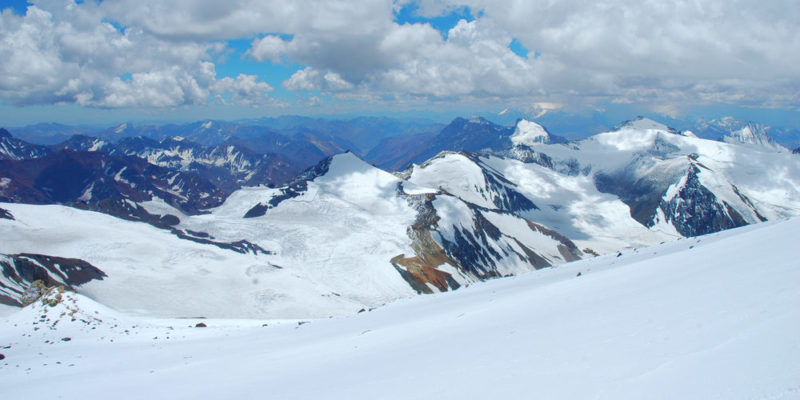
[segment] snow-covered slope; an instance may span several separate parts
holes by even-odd
[[[501,213],[509,213],[543,225],[569,238],[585,251],[602,254],[630,247],[637,247],[673,239],[676,235],[670,229],[663,232],[649,230],[630,217],[629,208],[616,196],[599,192],[596,188],[592,177],[584,174],[566,174],[535,163],[524,163],[514,159],[485,155],[481,156],[453,153],[444,153],[438,157],[409,171],[409,181],[422,186],[439,187],[469,203]]]
[[[518,122],[514,132],[510,138],[512,142],[515,146],[524,145],[530,146],[536,144],[548,144],[550,141],[550,135],[544,127],[534,122],[525,120],[523,119]]]
[[[171,398],[178,399],[263,397],[293,399],[316,398],[345,399],[474,398],[675,399],[794,399],[800,394],[800,348],[796,337],[800,324],[800,271],[797,267],[794,238],[800,229],[800,219],[764,224],[578,262],[524,276],[481,283],[459,291],[409,299],[351,317],[305,321],[163,320],[132,318],[102,307],[79,295],[52,293],[41,302],[10,316],[0,324],[1,381],[4,399],[51,398]]]
[[[77,290],[109,306],[130,311],[167,316],[265,316],[276,317],[344,315],[418,293],[445,292],[483,279],[520,273],[581,258],[585,255],[568,239],[554,231],[498,209],[481,208],[449,194],[413,184],[367,164],[349,152],[326,159],[287,186],[276,188],[257,187],[242,189],[230,195],[222,205],[203,215],[187,215],[158,199],[137,203],[157,218],[162,215],[174,220],[167,229],[61,206],[1,205],[13,219],[0,219],[0,236],[8,239],[0,243],[0,254],[15,255],[29,253],[80,260],[99,269],[107,278],[76,284]],[[509,187],[501,204],[513,204],[513,190]],[[18,282],[20,292],[31,278]]]
[[[663,125],[647,119],[638,119],[621,125],[617,130],[601,134],[571,144],[519,144],[505,151],[468,154],[445,153],[404,173],[410,181],[423,186],[440,188],[476,206],[503,211],[546,226],[566,236],[582,248],[602,253],[675,239],[680,236],[694,236],[768,220],[800,215],[800,162],[790,154],[770,147],[741,145],[700,139],[690,134],[681,134]]]
[[[678,133],[675,129],[671,128],[666,125],[648,118],[640,116],[634,119],[626,121],[618,125],[614,130],[637,130],[641,131],[646,130],[654,130],[672,133]]]
[[[336,265],[350,265],[346,272],[329,279],[351,279],[348,274],[364,265],[379,266],[390,260],[396,271],[388,270],[381,280],[401,276],[419,293],[459,287],[479,279],[522,272],[579,258],[583,255],[570,241],[554,232],[514,216],[479,208],[446,193],[407,182],[367,164],[348,152],[328,159],[285,187],[273,189],[258,188],[246,189],[233,194],[225,204],[207,216],[198,216],[188,221],[191,227],[222,237],[234,232],[275,251],[280,259],[275,263],[300,264],[296,267],[322,272]],[[247,223],[259,228],[253,232],[242,230]],[[236,230],[225,227],[231,220]],[[271,239],[264,243],[265,230]],[[242,222],[241,215],[253,220]]]

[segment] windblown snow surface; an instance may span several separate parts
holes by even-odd
[[[457,291],[405,299],[356,316],[300,321],[202,319],[205,328],[194,327],[198,319],[150,319],[125,315],[76,294],[63,293],[61,302],[53,307],[39,302],[5,317],[0,327],[0,386],[3,399],[58,398],[84,399],[95,398],[136,399],[146,398],[405,399],[539,398],[582,399],[788,399],[800,397],[800,271],[796,255],[796,236],[800,229],[800,219],[756,225],[567,264],[529,274],[474,284]]]

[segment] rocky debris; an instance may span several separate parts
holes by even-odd
[[[20,298],[20,301],[23,307],[31,304],[38,300],[44,293],[47,289],[43,282],[40,280],[36,280],[25,290]]]
[[[196,328],[204,328],[208,326],[205,323],[201,322],[200,322],[195,325]]]
[[[89,329],[94,329],[104,321],[96,316],[97,312],[93,313],[89,310],[85,310],[81,309],[78,299],[74,292],[62,286],[50,287],[46,288],[39,299],[28,306],[33,311],[34,315],[39,315],[38,320],[33,322],[35,325],[48,328],[52,330],[56,330],[59,324],[75,323]],[[62,341],[69,341],[69,336],[66,340],[62,337]]]

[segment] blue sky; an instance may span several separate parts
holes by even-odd
[[[720,0],[701,3],[678,1],[670,8],[611,0],[594,4],[568,0],[553,4],[543,1],[364,0],[360,1],[313,0],[305,2],[233,0],[224,4],[215,2],[138,0],[94,1],[9,1],[0,19],[0,41],[13,44],[0,50],[0,125],[16,126],[40,122],[104,125],[124,121],[180,121],[206,119],[233,119],[290,114],[332,116],[379,115],[432,118],[444,121],[458,115],[480,114],[500,123],[518,118],[588,118],[595,115],[624,119],[639,115],[668,119],[709,119],[728,115],[780,126],[800,127],[800,56],[795,49],[800,48],[800,6],[791,1],[778,0],[765,7],[757,1],[746,0],[734,6]]]

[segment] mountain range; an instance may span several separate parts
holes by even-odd
[[[78,135],[49,146],[33,145],[4,132],[0,136],[0,230],[6,239],[0,250],[8,259],[0,286],[0,302],[18,306],[26,288],[36,279],[65,285],[121,311],[169,316],[286,317],[344,315],[419,293],[449,291],[491,278],[513,275],[598,255],[628,252],[650,245],[800,214],[800,157],[771,141],[765,130],[754,124],[729,132],[723,141],[707,140],[644,118],[623,122],[613,130],[578,141],[561,139],[533,121],[520,120],[512,127],[501,127],[481,118],[457,119],[436,134],[384,137],[370,151],[380,148],[380,143],[405,143],[384,162],[409,167],[392,174],[337,146],[333,139],[315,143],[307,136],[288,143],[254,134],[211,139],[214,122],[192,135],[157,138],[127,135],[115,141]],[[301,142],[320,151],[263,152]],[[301,173],[298,154],[323,158]],[[73,279],[72,274],[85,270],[95,272]]]

